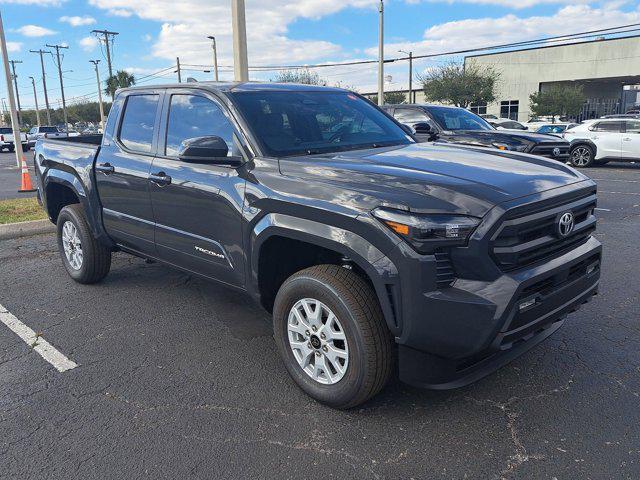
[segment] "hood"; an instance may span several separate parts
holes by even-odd
[[[395,147],[285,158],[280,160],[281,173],[286,177],[294,177],[297,183],[304,179],[298,196],[339,203],[347,208],[351,204],[356,208],[374,208],[382,204],[397,205],[418,212],[434,211],[482,216],[495,205],[517,198],[587,180],[586,176],[561,163],[530,155],[510,152],[495,152],[469,147],[428,143],[421,143]]]

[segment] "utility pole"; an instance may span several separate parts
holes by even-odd
[[[44,94],[46,110],[47,118],[47,124],[51,126],[51,120],[50,109],[47,90],[46,81],[46,76],[44,62],[43,58],[43,54],[48,53],[46,54],[51,54],[52,52],[40,49],[38,50],[30,50],[31,53],[38,53],[40,57],[41,66],[42,72],[42,77]]]
[[[2,52],[2,57],[4,66],[5,76],[9,100],[11,121],[14,140],[14,149],[16,157],[17,166],[21,168],[23,155],[21,145],[21,139],[18,118],[14,98],[14,94],[11,82],[11,72],[10,72],[8,55],[1,11],[0,14],[0,48]]]
[[[234,62],[234,72],[235,80],[239,82],[245,82],[249,81],[248,68],[245,11],[245,4],[244,0],[232,0],[232,20],[233,40]]]
[[[400,53],[403,53],[408,54],[409,60],[409,94],[408,103],[415,103],[415,100],[413,99],[412,78],[412,73],[413,69],[412,64],[413,58],[412,53],[411,51],[407,52],[403,50],[399,50]]]
[[[380,0],[379,7],[379,42],[378,75],[378,105],[380,106],[384,105],[384,0]]]
[[[19,95],[19,91],[17,81],[17,76],[15,70],[15,65],[16,63],[20,64],[24,62],[21,61],[9,60],[9,63],[11,63],[12,69],[12,74],[15,88],[15,92],[17,103],[17,108],[18,110],[17,115],[19,126],[22,122],[22,118],[20,99]]]
[[[41,126],[40,115],[38,103],[37,94],[35,85],[35,81],[34,77],[28,77],[30,78],[32,83],[35,102],[37,125],[38,127]]]
[[[178,82],[178,83],[182,83],[181,76],[181,72],[180,61],[179,57],[176,57],[177,72]]]
[[[217,49],[215,36],[208,36],[207,38],[211,39],[212,41],[213,56],[214,62],[214,77],[216,82],[219,81],[218,67],[217,56]]]
[[[104,112],[102,96],[102,91],[99,73],[98,65],[100,61],[99,59],[97,60],[89,60],[95,66],[95,70],[98,90],[99,107],[100,111],[101,124],[101,128],[104,134]]]
[[[110,43],[110,38],[114,37],[120,33],[106,30],[92,30],[91,34],[92,33],[99,37],[102,36],[102,40],[105,44],[107,65],[108,65],[109,78],[111,78],[113,75],[111,56]],[[114,94],[112,94],[112,101],[114,98]]]
[[[57,63],[60,81],[61,93],[63,110],[63,114],[65,126],[65,130],[67,134],[67,138],[69,136],[68,121],[66,106],[66,102],[64,92],[63,78],[62,73],[60,53],[60,49],[68,49],[68,46],[56,45],[51,45],[47,44],[46,46],[50,48],[55,48],[56,52]]]

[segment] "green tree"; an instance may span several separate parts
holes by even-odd
[[[86,101],[69,105],[67,107],[67,114],[69,122],[74,124],[79,122],[84,123],[99,123],[100,119],[99,107],[98,102],[90,102]],[[22,128],[28,128],[37,124],[36,114],[34,109],[22,110]],[[50,111],[52,124],[55,125],[64,123],[64,117],[62,108],[57,108]],[[47,119],[45,109],[40,109],[40,118],[42,125],[46,124]],[[111,108],[111,102],[103,104],[106,116]],[[5,112],[4,119],[6,125],[10,125],[10,115]]]
[[[529,96],[531,112],[536,116],[550,116],[555,120],[556,116],[577,116],[581,111],[586,99],[581,86],[568,86],[558,85],[550,88],[544,91],[534,92]]]
[[[418,79],[422,84],[426,99],[431,101],[455,105],[466,109],[472,103],[490,103],[496,99],[496,88],[500,75],[496,70],[488,66],[482,66],[472,62],[466,64],[452,63],[430,69],[426,73],[418,75]]]
[[[406,102],[406,97],[405,93],[401,92],[384,92],[384,104],[400,104]],[[378,95],[371,95],[370,100],[376,105],[378,101]]]
[[[303,69],[299,70],[286,70],[282,71],[275,77],[270,80],[279,83],[297,83],[302,84],[326,86],[327,84],[326,80],[322,79],[318,74],[307,69]]]
[[[129,73],[124,70],[118,70],[116,74],[112,76],[107,79],[106,84],[105,93],[113,98],[117,89],[122,88],[126,88],[135,85],[136,81],[134,75]]]

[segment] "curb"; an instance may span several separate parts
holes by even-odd
[[[5,224],[0,225],[0,240],[16,238],[46,233],[50,233],[55,232],[56,226],[47,219],[39,220],[15,223]]]

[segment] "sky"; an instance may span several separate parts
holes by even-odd
[[[134,74],[140,84],[166,83],[178,79],[173,67],[178,56],[183,67],[183,79],[190,76],[199,80],[212,79],[214,73],[204,73],[213,63],[210,35],[216,35],[221,79],[232,79],[231,0],[0,0],[0,6],[11,59],[24,62],[16,65],[22,108],[34,107],[34,98],[30,76],[35,78],[39,103],[44,104],[39,56],[28,50],[43,48],[47,44],[67,45],[62,65],[66,97],[70,103],[98,98],[92,59],[100,59],[100,73],[103,80],[108,76],[103,46],[90,31],[96,28],[119,32],[114,41],[112,55],[114,70],[124,69]],[[398,50],[412,51],[414,55],[447,52],[636,23],[640,23],[640,1],[631,0],[385,0],[385,58],[404,56]],[[377,59],[378,38],[378,0],[246,0],[249,66],[300,65]],[[357,89],[364,93],[375,90],[376,64],[320,68],[316,70],[328,83]],[[47,85],[52,106],[58,106],[60,97],[59,76],[52,55],[45,55]],[[385,73],[390,76],[387,89],[407,88],[408,80],[408,62],[386,64]],[[452,56],[414,62],[414,70],[419,72],[431,66],[450,61]],[[250,79],[267,80],[275,78],[278,71],[251,71]],[[3,80],[0,84],[0,97],[6,97],[7,90]]]

